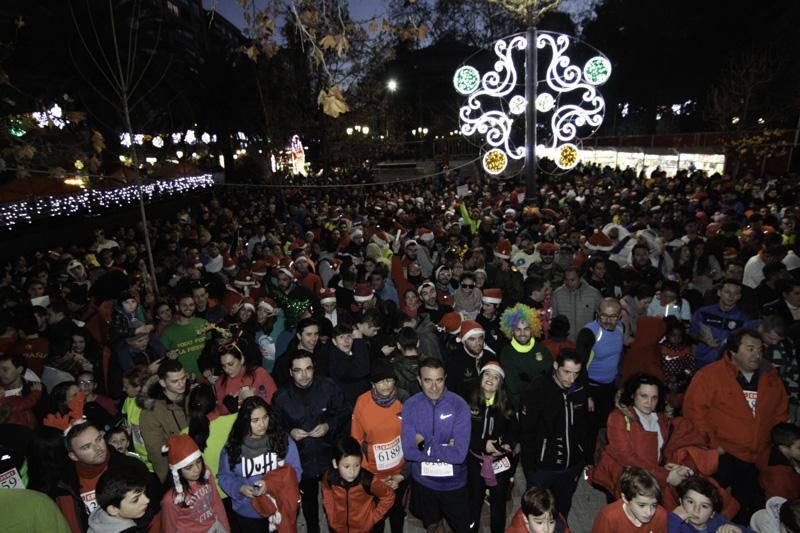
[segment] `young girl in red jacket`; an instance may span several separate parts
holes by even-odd
[[[329,529],[336,533],[368,533],[393,505],[395,496],[393,489],[384,482],[367,471],[361,469],[362,453],[360,445],[353,437],[348,436],[341,439],[336,445],[332,466],[324,475],[321,485],[323,497],[323,504],[327,517]]]
[[[213,474],[206,468],[201,452],[191,437],[185,434],[169,437],[164,447],[167,453],[174,486],[166,491],[161,501],[162,515],[162,530],[166,532],[197,533],[228,533],[230,528],[222,501],[219,495]]]

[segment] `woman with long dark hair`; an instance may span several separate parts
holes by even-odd
[[[506,517],[506,499],[515,464],[512,455],[512,451],[517,440],[518,426],[514,410],[503,388],[505,373],[497,361],[489,361],[480,369],[480,381],[470,395],[471,422],[472,430],[467,462],[470,523],[476,532],[479,528],[479,523],[485,495],[487,488],[489,492],[490,514],[490,529],[492,533],[502,533],[505,527]]]
[[[252,505],[252,500],[264,494],[266,490],[262,476],[286,463],[293,468],[299,481],[302,477],[302,469],[297,448],[273,410],[265,400],[257,396],[252,396],[244,400],[240,408],[220,458],[219,474],[218,478],[220,487],[231,498],[234,515],[243,533],[267,531],[268,519],[261,516]]]
[[[258,364],[252,363],[253,359],[247,356],[245,352],[251,346],[245,340],[234,338],[224,342],[220,342],[217,346],[218,360],[223,372],[214,384],[215,391],[218,403],[217,407],[221,413],[225,414],[237,412],[238,408],[245,399],[252,396],[258,396],[270,403],[277,387],[274,381],[267,371]]]
[[[236,419],[236,414],[229,414],[221,415],[216,408],[217,403],[213,387],[208,383],[196,385],[189,393],[187,404],[187,416],[189,420],[188,432],[204,456],[206,465],[215,476],[218,474],[220,453],[224,447],[231,429]]]

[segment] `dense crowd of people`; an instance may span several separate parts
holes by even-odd
[[[0,284],[0,487],[4,509],[3,530],[265,532],[319,531],[323,520],[335,532],[402,531],[409,511],[431,532],[445,524],[456,533],[479,530],[485,506],[490,532],[567,532],[574,492],[583,476],[609,503],[594,517],[594,532],[800,532],[800,258],[797,254],[798,188],[788,180],[654,171],[650,176],[611,168],[581,167],[571,174],[548,178],[533,195],[513,181],[470,181],[468,194],[445,179],[362,187],[217,190],[178,212],[153,214],[148,226],[154,269],[150,270],[143,227],[102,228],[52,249],[6,259]],[[527,488],[519,502],[511,496],[514,484]]]

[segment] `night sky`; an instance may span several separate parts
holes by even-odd
[[[355,20],[364,20],[385,12],[389,0],[352,0],[350,4],[351,17]],[[216,10],[240,28],[244,27],[244,22],[242,18],[242,7],[233,0],[203,0],[203,6],[207,9],[214,9]],[[266,5],[268,0],[256,0],[258,5]]]

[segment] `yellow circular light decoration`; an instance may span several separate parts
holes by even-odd
[[[486,172],[490,174],[495,175],[502,173],[508,165],[508,159],[506,155],[502,150],[496,149],[491,149],[483,156],[483,167]]]
[[[578,149],[573,143],[565,143],[559,147],[558,158],[556,162],[557,166],[562,169],[568,170],[576,166],[578,162]]]

